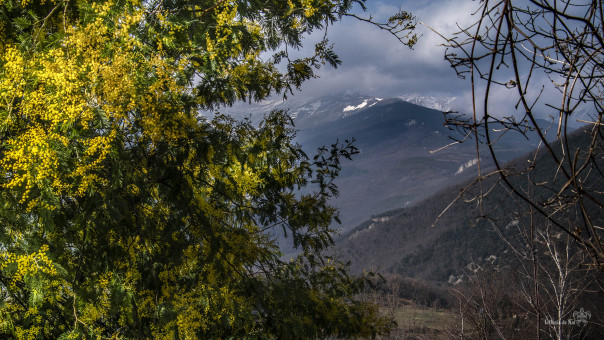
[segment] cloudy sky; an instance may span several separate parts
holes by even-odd
[[[386,21],[388,17],[400,9],[410,12],[415,15],[420,23],[415,31],[422,36],[412,50],[400,43],[389,33],[367,23],[351,18],[345,18],[329,28],[328,35],[343,63],[337,70],[326,66],[318,72],[320,78],[308,81],[296,96],[303,97],[314,97],[345,92],[350,92],[379,97],[394,97],[408,95],[416,95],[451,98],[457,98],[450,103],[459,111],[469,113],[472,106],[469,80],[460,79],[444,58],[446,49],[443,45],[446,41],[430,29],[431,28],[448,37],[459,31],[459,27],[467,27],[478,20],[478,15],[472,15],[479,10],[480,1],[472,0],[367,0],[368,12],[357,11],[366,18],[371,14],[377,21]],[[514,109],[518,97],[516,88],[508,89],[502,85],[492,89],[489,99],[489,113],[499,116],[517,115],[522,112]],[[534,108],[537,114],[545,118],[549,115],[558,115],[544,105],[543,102],[559,103],[558,95],[545,74],[541,73],[532,77],[531,88],[540,89],[545,85],[545,90],[541,95],[542,105]],[[314,43],[322,38],[323,32],[316,32],[305,41],[305,47],[299,52],[305,55],[312,54]],[[507,82],[513,75],[501,68],[496,77],[503,77],[503,83]],[[476,101],[478,115],[482,112],[482,100]],[[477,91],[477,98],[481,98],[480,87]],[[540,94],[537,89],[535,97]]]
[[[345,18],[334,26],[329,27],[328,35],[343,63],[337,70],[326,66],[319,71],[320,78],[308,81],[298,95],[307,96],[315,96],[350,91],[374,96],[389,97],[411,94],[418,94],[430,96],[461,97],[467,96],[468,82],[459,79],[454,71],[444,59],[445,48],[440,45],[445,41],[426,27],[429,26],[446,35],[456,31],[456,23],[468,23],[475,18],[471,14],[477,7],[478,3],[470,0],[434,0],[430,1],[386,0],[368,0],[367,4],[369,9],[363,16],[368,17],[370,13],[376,20],[385,19],[400,8],[414,14],[423,25],[419,25],[417,31],[422,36],[413,50],[399,43],[392,35],[371,25],[352,18]],[[315,37],[311,36],[308,40],[307,47],[312,49],[312,42]]]
[[[446,50],[444,37],[449,37],[478,21],[481,1],[475,0],[367,0],[368,11],[363,13],[358,7],[355,13],[366,18],[371,15],[374,20],[384,22],[400,9],[411,13],[416,16],[419,23],[415,32],[421,37],[412,50],[403,45],[389,33],[365,22],[347,17],[329,27],[328,36],[343,64],[336,69],[326,66],[317,72],[320,78],[308,80],[293,96],[299,99],[346,93],[354,93],[383,98],[415,95],[440,98],[450,107],[462,113],[471,114],[473,105],[469,79],[460,79],[444,57]],[[554,108],[560,104],[561,98],[559,90],[554,88],[552,81],[563,83],[561,79],[551,79],[541,70],[531,73],[528,62],[519,60],[521,78],[531,74],[527,97],[530,101],[538,98],[538,104],[533,106],[533,112],[540,118],[558,117],[560,111]],[[522,116],[525,109],[516,106],[518,102],[518,88],[498,85],[491,87],[488,104],[490,115],[499,117]],[[313,33],[303,41],[303,48],[297,52],[289,51],[292,58],[308,56],[314,54],[314,44],[322,39],[324,31]],[[481,116],[483,112],[485,82],[477,79],[476,96],[476,115]],[[503,67],[495,72],[495,79],[504,84],[515,78],[508,68]],[[576,110],[574,117],[588,119],[593,111],[592,104],[586,103]],[[523,3],[529,4],[528,0],[518,0],[513,4],[524,7]],[[270,100],[282,98],[280,94]],[[486,59],[480,62],[490,62]]]

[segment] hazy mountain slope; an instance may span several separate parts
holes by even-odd
[[[302,146],[311,155],[318,146],[333,144],[336,140],[343,141],[354,137],[360,152],[352,162],[344,162],[342,174],[337,180],[341,195],[333,203],[340,208],[343,223],[341,227],[346,231],[374,214],[411,205],[446,187],[472,177],[477,163],[474,143],[458,144],[437,152],[433,152],[452,142],[450,136],[456,133],[444,125],[444,118],[441,112],[406,102],[399,99],[385,99],[352,115],[317,126],[311,129],[301,129],[298,138]],[[509,150],[507,157],[515,157],[534,148],[537,143],[519,143],[517,139],[503,139],[499,147]],[[483,159],[483,167],[490,165],[489,159]]]
[[[458,276],[471,271],[474,264],[482,264],[486,261],[497,263],[509,260],[506,246],[492,228],[485,220],[475,218],[480,215],[475,202],[467,203],[460,201],[452,206],[433,227],[437,217],[458,194],[461,187],[470,183],[469,182],[440,191],[414,206],[386,213],[369,220],[342,237],[336,244],[336,252],[343,258],[352,261],[353,270],[373,269],[380,268],[380,272],[393,272],[408,277],[416,277],[429,280],[440,281],[456,280]],[[495,186],[484,205],[488,215],[507,227],[502,232],[514,233],[515,225],[524,222],[512,214],[515,208],[503,186]],[[548,159],[540,156],[537,167],[534,173],[536,182],[547,178],[556,168]],[[601,224],[604,220],[602,209],[592,206],[591,215]],[[578,132],[570,140],[570,144],[587,143],[587,136]],[[525,167],[528,154],[507,165],[511,167]],[[495,180],[485,182],[485,188],[495,184]],[[604,183],[595,183],[603,188]],[[604,160],[598,160],[603,166]]]
[[[471,160],[474,155],[466,148],[456,146],[446,153],[433,153],[429,152],[451,142],[447,136],[450,131],[443,125],[442,113],[398,100],[384,100],[376,105],[353,115],[310,129],[302,129],[299,134],[300,143],[311,155],[316,147],[354,138],[361,154],[355,156],[353,162],[344,162],[342,175],[336,180],[342,195],[333,203],[340,208],[343,224],[342,229],[347,230],[373,214],[404,206],[416,201],[452,182],[463,180],[465,173],[455,174],[461,165]]]

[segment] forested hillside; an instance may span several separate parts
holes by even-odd
[[[522,203],[511,198],[506,188],[494,177],[480,184],[473,180],[447,188],[411,207],[396,210],[375,216],[344,235],[337,242],[337,251],[345,258],[352,260],[353,268],[359,271],[380,268],[382,272],[388,272],[440,282],[455,281],[461,276],[486,263],[498,265],[510,265],[514,258],[510,250],[494,228],[494,222],[501,232],[511,237],[518,233],[518,226],[525,224],[530,216],[523,216],[516,213]],[[550,177],[557,168],[549,160],[538,153],[532,181],[538,183],[541,179]],[[588,135],[580,129],[570,137],[569,144],[577,146],[584,146],[591,141]],[[534,157],[534,152],[521,157],[507,164],[506,168],[524,169],[528,166],[527,160]],[[534,196],[559,189],[561,181],[551,185],[535,188]],[[601,209],[591,206],[590,213],[600,225],[604,220]],[[493,190],[481,202],[477,198],[479,185]],[[512,179],[521,185],[527,179],[520,175]],[[566,219],[578,219],[577,210],[572,214],[567,214]],[[604,159],[598,159],[598,165],[604,165]],[[597,182],[593,184],[604,187],[604,183]]]
[[[514,198],[496,175],[479,182],[473,180],[445,189],[413,206],[374,216],[336,241],[336,254],[351,261],[353,271],[379,270],[385,277],[378,285],[383,297],[382,305],[404,309],[400,303],[433,308],[445,308],[456,315],[448,326],[425,329],[409,326],[397,329],[402,334],[415,334],[429,331],[434,336],[450,337],[464,332],[464,319],[468,324],[465,331],[475,335],[477,331],[491,336],[500,332],[508,338],[524,339],[536,329],[549,335],[561,334],[584,339],[599,339],[604,335],[603,316],[600,312],[604,299],[601,293],[602,279],[598,270],[590,270],[590,258],[572,236],[554,227],[542,216],[535,214],[525,202]],[[532,189],[531,198],[546,195],[553,191],[563,191],[565,180],[546,182],[558,169],[543,149],[518,158],[507,164],[504,168],[519,174],[510,178],[514,185]],[[576,226],[572,233],[587,233],[582,227],[580,207],[575,207],[556,217]],[[584,148],[591,143],[591,134],[582,128],[570,135],[567,145],[571,148]],[[600,206],[588,202],[586,209],[596,225],[603,225],[604,219]],[[590,310],[589,323],[574,325],[576,314]],[[604,164],[604,159],[599,157],[591,171],[598,172]],[[566,326],[560,328],[553,320],[565,320]],[[604,187],[604,182],[597,180],[592,184],[598,188]],[[598,144],[596,153],[603,154],[602,146]],[[528,178],[526,168],[531,170]]]

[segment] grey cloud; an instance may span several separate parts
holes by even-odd
[[[366,23],[350,18],[346,18],[329,28],[328,35],[343,63],[337,70],[326,66],[318,72],[319,78],[308,81],[296,96],[311,97],[348,92],[353,92],[375,96],[391,97],[412,94],[437,97],[456,97],[457,109],[468,113],[471,109],[471,92],[469,80],[460,79],[444,58],[445,50],[444,39],[432,31],[433,29],[449,37],[461,27],[466,27],[478,19],[477,15],[473,15],[480,3],[476,1],[466,0],[404,1],[373,1],[368,1],[369,11],[361,14],[367,16],[371,13],[378,20],[383,20],[400,8],[414,14],[422,24],[418,26],[417,31],[422,36],[413,50],[404,46],[388,33]],[[515,111],[514,107],[517,99],[517,89],[508,89],[502,86],[495,86],[492,91],[489,111],[499,115],[505,115]],[[541,99],[555,100],[556,96],[547,77],[540,79],[535,75],[534,86],[540,88],[543,84],[547,90]],[[306,41],[308,42],[301,53],[312,51],[312,40],[318,40],[322,33],[317,32]],[[508,70],[502,69],[495,74],[498,80],[505,83],[511,75]],[[477,96],[480,96],[485,84],[478,82]],[[477,100],[478,110],[482,112],[481,101]],[[543,109],[542,115],[552,114]]]
[[[343,92],[356,92],[378,96],[395,96],[412,93],[434,96],[463,97],[463,90],[467,91],[466,83],[460,80],[444,58],[445,49],[440,46],[444,41],[424,26],[418,27],[418,32],[423,35],[416,47],[412,50],[402,45],[390,34],[366,23],[350,18],[346,18],[329,29],[330,42],[334,43],[336,52],[344,63],[336,70],[326,67],[319,71],[320,78],[309,81],[297,96],[313,96]],[[461,0],[454,1],[442,0],[429,2],[405,1],[369,1],[369,12],[362,14],[368,16],[370,12],[378,20],[386,18],[400,7],[417,15],[419,20],[425,22],[432,27],[448,33],[455,28],[455,21],[467,21],[466,16],[470,16],[470,7],[477,5],[471,1]]]

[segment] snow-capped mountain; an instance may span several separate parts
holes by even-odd
[[[339,94],[314,98],[310,98],[290,96],[285,101],[281,96],[277,95],[257,103],[240,102],[230,107],[225,107],[218,110],[222,113],[226,113],[239,118],[249,118],[254,122],[259,122],[263,116],[274,110],[286,110],[295,121],[297,128],[305,128],[317,126],[355,114],[372,107],[382,101],[390,99],[400,99],[410,103],[439,111],[446,111],[457,110],[458,99],[454,97],[446,97],[424,96],[416,94],[407,94],[394,98],[388,98],[374,97],[361,94]]]
[[[352,138],[356,139],[355,145],[361,151],[352,162],[344,162],[340,176],[336,181],[342,195],[332,202],[341,209],[342,229],[347,230],[373,215],[388,210],[412,205],[444,187],[473,176],[476,160],[474,143],[457,144],[438,152],[433,152],[451,143],[450,135],[456,132],[446,127],[442,111],[448,110],[454,98],[439,99],[434,97],[406,96],[404,100],[400,98],[383,98],[352,94],[345,94],[311,98],[298,98],[294,96],[286,101],[277,98],[254,104],[241,103],[219,111],[241,118],[248,117],[255,123],[272,110],[286,110],[293,119],[298,131],[297,140],[311,158],[319,147]],[[512,158],[533,147],[514,144],[514,140],[504,140],[501,144]],[[489,159],[481,160],[486,168],[489,163]]]
[[[295,121],[296,128],[306,128],[317,126],[349,116],[371,107],[378,103],[384,99],[356,94],[343,94],[313,98],[301,98],[293,96],[284,101],[281,97],[275,97],[256,103],[238,103],[230,107],[219,110],[220,112],[229,114],[239,118],[249,117],[254,122],[258,122],[266,114],[274,110],[286,110]]]
[[[416,94],[407,94],[397,97],[410,103],[429,108],[439,111],[444,112],[448,111],[459,110],[456,104],[457,104],[458,98],[456,97],[446,97],[424,96]]]

